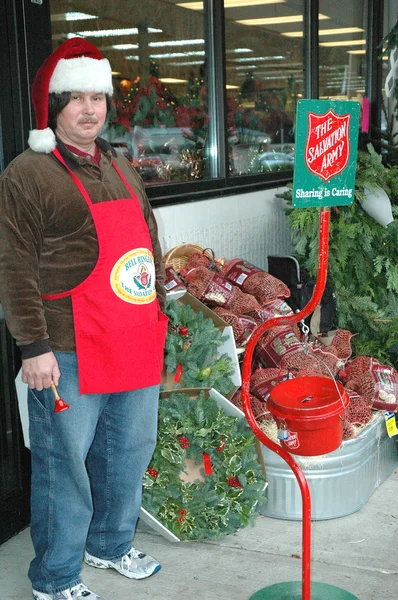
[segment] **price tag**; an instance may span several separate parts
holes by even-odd
[[[392,412],[386,412],[384,415],[386,423],[386,425],[387,433],[390,438],[398,434],[398,430],[396,420],[396,414]]]

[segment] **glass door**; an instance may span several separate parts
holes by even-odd
[[[0,12],[0,174],[9,163],[27,147],[28,130],[32,128],[29,92],[32,75],[51,50],[49,43],[49,31],[50,23],[48,2],[44,0],[44,4],[33,3],[29,0],[1,0]],[[19,352],[6,326],[3,311],[0,303],[0,544],[19,532],[30,523],[30,453],[24,445],[19,415],[15,379],[21,364]],[[39,38],[43,43],[37,44]]]

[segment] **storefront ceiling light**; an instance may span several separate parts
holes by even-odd
[[[67,13],[52,14],[50,18],[52,22],[63,21],[70,21],[85,20],[98,19],[99,17],[95,15],[79,12],[65,12]]]
[[[266,5],[275,4],[281,4],[286,2],[286,0],[224,0],[224,8],[232,8],[254,6]],[[189,2],[179,3],[176,5],[183,8],[190,9],[199,11],[203,10],[203,1],[198,1],[196,2]]]
[[[169,77],[164,77],[166,78],[160,78],[160,81],[164,83],[173,84],[180,84],[187,83],[188,80]]]
[[[289,16],[285,16],[265,18],[259,18],[244,20],[238,20],[235,22],[242,24],[250,26],[271,25],[291,23],[303,22],[303,15],[291,15]],[[323,20],[330,19],[330,17],[319,13],[319,20]]]
[[[261,80],[267,81],[272,80],[286,80],[288,74],[284,75],[276,75],[278,74],[272,75],[261,75],[260,73],[256,73],[256,75],[261,76]],[[295,82],[299,83],[303,82],[303,78],[295,77]]]
[[[124,59],[129,60],[139,60],[139,56],[137,55],[128,55],[130,56],[125,56]]]
[[[246,48],[238,48],[234,49],[228,49],[227,48],[226,53],[252,53],[253,51],[252,49]]]
[[[76,32],[72,34],[68,34],[68,37],[75,37],[79,36],[84,37],[106,37],[115,36],[134,35],[138,35],[138,28],[120,28],[118,29],[96,30],[91,30]],[[148,28],[148,33],[161,33],[162,29]]]
[[[150,42],[148,46],[152,47],[180,46],[204,44],[204,39],[196,39],[194,40],[180,40],[160,42]],[[137,48],[140,46],[136,44],[117,44],[111,46],[111,48],[121,50],[125,50]]]
[[[325,29],[319,29],[319,36],[335,35],[339,35],[351,33],[359,33],[364,31],[363,29],[356,27],[345,27],[347,28]],[[289,37],[303,37],[303,31],[285,32],[281,32],[282,35]]]
[[[227,84],[226,87],[226,89],[238,89],[241,87],[237,85]]]
[[[360,39],[362,40],[350,40],[338,41],[324,42],[320,42],[320,46],[329,47],[344,46],[348,46],[361,45],[366,44],[366,40],[364,39]]]
[[[267,76],[284,78],[289,75],[294,74],[294,75],[303,73],[303,69],[300,69],[296,70],[290,70],[285,73],[285,72],[281,73],[280,71],[271,72],[273,71],[260,71],[256,73],[256,76]]]
[[[110,46],[113,49],[119,50],[123,50],[136,49],[140,47],[136,44],[118,44]]]
[[[243,66],[233,67],[237,70],[243,70],[247,71],[249,69],[258,69],[258,65],[245,65]]]
[[[156,54],[152,54],[151,53],[150,58],[156,59],[175,58],[181,57],[196,56],[203,56],[205,55],[205,51],[192,51],[190,52],[172,53]]]
[[[117,71],[113,71],[111,72],[113,76],[116,76],[121,75],[121,72]]]
[[[278,56],[259,57],[255,57],[239,58],[233,60],[236,62],[255,62],[259,61],[262,62],[274,60],[281,60],[285,59],[285,57],[281,55],[276,55]]]
[[[205,40],[201,39],[193,39],[191,40],[176,40],[152,42],[148,43],[150,47],[161,47],[174,46],[197,45],[203,45]]]
[[[359,50],[348,50],[347,53],[352,54],[361,55],[366,54],[366,49],[361,49]]]
[[[179,67],[184,66],[192,66],[203,65],[203,60],[200,61],[174,62],[167,63],[171,66],[175,66]]]

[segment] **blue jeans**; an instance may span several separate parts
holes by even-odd
[[[156,446],[159,386],[121,393],[80,396],[78,386],[76,353],[55,352],[61,373],[58,389],[61,398],[70,405],[70,409],[54,414],[54,396],[51,388],[41,391],[29,390],[28,397],[31,453],[32,457],[31,534],[36,556],[30,565],[29,577],[35,590],[47,593],[62,591],[80,583],[81,564],[85,546],[90,554],[108,560],[120,558],[130,550],[141,505],[142,479]]]

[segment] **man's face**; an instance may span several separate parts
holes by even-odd
[[[98,136],[104,125],[106,118],[107,111],[105,94],[90,92],[71,92],[71,96],[70,101],[57,117],[57,121],[56,134],[63,142],[85,150],[90,146]]]

